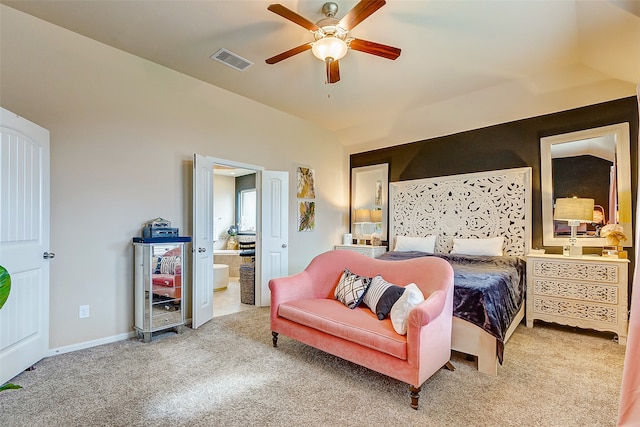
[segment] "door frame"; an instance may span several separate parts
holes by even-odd
[[[223,159],[215,157],[207,156],[216,165],[225,166],[242,169],[251,170],[256,171],[256,232],[255,275],[256,279],[261,277],[262,267],[261,253],[262,249],[262,187],[262,173],[266,167]],[[254,286],[255,306],[262,306],[262,285],[260,280],[255,280]],[[213,190],[213,199],[215,205],[215,187]],[[213,265],[210,267],[213,269]]]
[[[6,347],[0,350],[0,386],[45,357],[49,351],[50,303],[50,260],[55,254],[49,253],[50,249],[50,131],[10,111],[0,107],[0,126],[16,138],[23,138],[30,143],[37,155],[24,157],[25,165],[27,158],[39,163],[38,178],[31,183],[39,188],[39,217],[32,233],[19,234],[0,243],[0,260],[12,276],[12,290],[0,314],[0,334],[5,334],[0,339]],[[11,144],[10,140],[0,151],[11,161],[11,154],[8,148]],[[11,214],[11,203],[6,203],[2,208],[4,214]],[[29,295],[35,295],[39,298],[32,304],[25,304]],[[11,227],[16,225],[4,221],[5,226]],[[16,215],[24,214],[18,207]],[[15,177],[7,173],[9,179]]]

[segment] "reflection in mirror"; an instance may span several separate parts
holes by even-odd
[[[251,232],[255,233],[256,229],[256,188],[240,190],[239,205],[240,218],[239,225],[239,231],[244,232]]]
[[[370,240],[373,233],[378,233],[382,241],[387,241],[388,195],[388,163],[376,165],[353,168],[351,179],[352,183],[351,194],[351,229],[354,239]]]
[[[622,242],[622,246],[631,246],[632,229],[629,128],[628,123],[614,125],[554,136],[541,139],[541,169],[543,220],[543,242],[545,246],[563,246],[569,244],[571,229],[566,220],[554,220],[554,207],[556,200],[564,198],[588,198],[594,200],[593,220],[581,223],[577,230],[577,246],[604,246],[607,242],[601,231],[606,224],[619,224],[624,230],[627,240]]]

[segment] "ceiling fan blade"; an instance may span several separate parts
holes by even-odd
[[[319,27],[315,24],[280,4],[270,4],[267,9],[303,27],[312,32],[319,30]]]
[[[331,84],[334,83],[338,82],[340,79],[339,65],[338,60],[334,60],[332,61],[326,61],[326,63],[327,83]]]
[[[350,40],[348,44],[349,48],[355,50],[363,52],[382,57],[393,60],[397,59],[400,55],[401,49],[394,47],[360,39],[354,39],[356,38]]]
[[[339,22],[339,26],[347,31],[351,30],[361,22],[387,3],[383,0],[362,0],[347,13]]]
[[[279,62],[290,57],[308,50],[312,48],[312,42],[311,42],[298,46],[287,51],[281,53],[265,60],[266,63],[271,65]]]

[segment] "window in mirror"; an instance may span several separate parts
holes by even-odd
[[[240,197],[239,210],[240,214],[239,231],[244,232],[256,232],[256,189],[249,189],[240,191]]]
[[[555,200],[567,198],[588,198],[594,200],[593,219],[580,225],[577,231],[577,246],[605,246],[605,239],[600,230],[607,224],[619,224],[624,230],[627,240],[622,242],[622,246],[631,246],[632,225],[631,220],[630,148],[628,123],[614,125],[548,137],[541,139],[541,174],[543,218],[543,242],[545,246],[567,246],[571,231],[567,221],[553,220]]]

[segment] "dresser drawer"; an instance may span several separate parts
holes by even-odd
[[[386,252],[386,246],[358,245],[337,245],[333,247],[336,250],[347,250],[359,253],[373,258],[377,258]]]
[[[619,281],[619,265],[610,263],[578,262],[571,262],[551,260],[536,260],[533,260],[533,273],[534,277],[545,277],[565,279],[582,280],[594,282],[603,282],[617,284]]]
[[[601,303],[604,304],[612,304],[617,305],[619,301],[619,286],[566,280],[535,277],[532,279],[533,285],[533,291],[534,295],[540,295]]]
[[[561,317],[569,320],[569,324],[576,326],[582,326],[584,322],[595,322],[613,326],[617,326],[619,321],[619,314],[617,306],[604,305],[574,300],[565,300],[557,298],[533,295],[533,309],[534,313]],[[576,320],[576,323],[572,323],[570,319]]]

